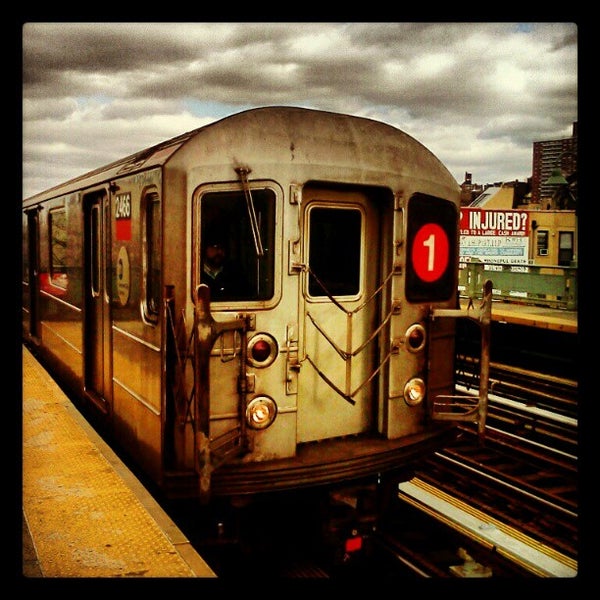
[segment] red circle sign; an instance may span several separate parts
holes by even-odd
[[[447,234],[442,227],[435,223],[427,223],[419,229],[414,239],[411,253],[413,266],[415,272],[419,278],[426,282],[433,282],[440,278],[444,273],[448,265],[449,257],[449,242]]]

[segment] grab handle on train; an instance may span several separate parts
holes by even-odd
[[[481,347],[479,369],[479,387],[476,402],[474,396],[444,395],[437,396],[432,403],[432,418],[436,420],[465,421],[477,423],[479,440],[483,441],[485,434],[485,425],[487,417],[488,407],[489,373],[491,333],[491,315],[493,282],[489,279],[484,282],[482,300],[477,310],[471,302],[466,310],[460,309],[433,309],[432,318],[446,317],[451,318],[467,318],[479,325],[481,336]]]

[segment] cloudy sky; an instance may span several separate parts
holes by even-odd
[[[572,23],[252,23],[26,23],[23,28],[23,193],[25,197],[127,155],[240,110],[262,105],[294,105],[366,116],[392,124],[418,139],[443,161],[460,184],[468,171],[479,184],[526,179],[532,175],[532,142],[570,137],[577,114],[577,26]]]

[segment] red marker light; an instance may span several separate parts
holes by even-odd
[[[255,335],[249,340],[247,348],[247,360],[250,365],[257,368],[265,368],[271,365],[276,360],[278,352],[278,348],[276,340],[269,334],[262,332]]]
[[[425,341],[425,332],[424,328],[420,325],[412,325],[407,332],[407,341],[409,346],[409,350],[415,352],[419,351],[424,347]]]
[[[362,546],[362,537],[356,536],[357,537],[348,538],[345,542],[345,551],[349,554],[361,550]]]
[[[271,348],[267,341],[263,340],[258,340],[252,346],[251,351],[252,357],[255,361],[260,362],[266,361],[269,357],[271,352]]]

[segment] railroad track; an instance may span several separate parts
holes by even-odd
[[[576,561],[515,529],[462,501],[415,477],[412,481],[400,484],[398,500],[406,505],[393,513],[402,519],[396,527],[387,526],[383,535],[379,535],[385,548],[395,557],[420,577],[502,578],[513,577],[529,578],[534,577],[574,577],[577,573]]]
[[[578,386],[576,380],[536,372],[526,369],[505,364],[491,362],[489,368],[489,391],[499,397],[509,400],[519,401],[543,410],[548,410],[555,414],[573,418],[577,416],[578,396]],[[477,362],[468,357],[462,357],[456,372],[457,384],[463,386],[467,389],[478,387],[478,374],[479,366]]]
[[[479,456],[482,460],[473,460],[473,453],[462,453],[449,449],[434,456],[425,462],[417,474],[420,479],[465,502],[498,520],[508,524],[547,545],[573,558],[577,559],[579,538],[577,507],[569,508],[563,503],[557,503],[554,496],[540,484],[540,477],[535,473],[538,482],[534,485],[526,481],[535,472],[531,465],[527,465],[527,474],[522,473],[515,477],[513,468],[511,474],[504,473],[497,465],[490,467],[490,454]],[[555,491],[561,484],[555,474],[543,473]],[[573,492],[573,483],[568,481],[559,490],[563,494],[567,489],[569,497]],[[495,452],[493,461],[502,455]],[[523,461],[516,468],[522,468]]]
[[[378,536],[381,546],[420,577],[571,577],[576,576],[579,540],[578,513],[577,420],[520,402],[492,395],[485,439],[481,444],[474,426],[465,425],[454,443],[421,463],[413,480],[400,485],[399,498],[410,505],[414,512],[396,511],[403,521],[398,525],[385,528]]]
[[[511,398],[490,394],[484,441],[479,440],[474,426],[464,425],[455,443],[435,454],[421,464],[416,474],[419,478],[478,508],[572,558],[577,559],[579,541],[578,522],[578,423],[575,415],[576,401],[576,383],[559,378],[550,378],[518,369],[498,365],[494,372],[510,376]],[[464,390],[475,394],[476,390]]]

